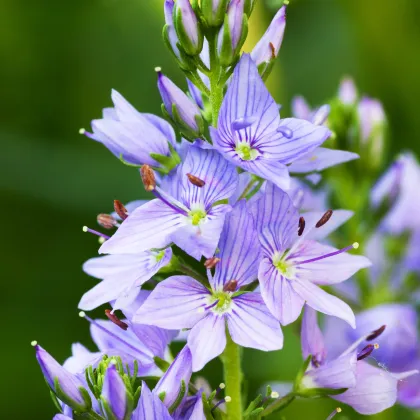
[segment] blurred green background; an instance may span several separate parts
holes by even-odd
[[[81,262],[96,254],[98,243],[94,237],[82,233],[81,227],[86,224],[95,226],[96,213],[111,211],[113,199],[127,201],[142,197],[144,193],[135,169],[124,167],[103,147],[77,134],[80,127],[88,128],[90,120],[99,116],[103,107],[110,105],[110,89],[115,88],[142,111],[159,113],[160,105],[153,68],[158,65],[177,82],[185,86],[181,75],[161,41],[163,0],[74,0],[70,1],[32,0],[1,0],[0,5],[0,70],[1,90],[0,135],[3,151],[0,155],[0,170],[2,241],[3,310],[6,314],[2,344],[1,417],[12,419],[49,419],[55,412],[30,345],[35,338],[62,362],[69,354],[71,342],[79,341],[93,348],[86,323],[77,316],[77,304],[82,293],[95,283],[81,272]],[[382,100],[389,117],[393,152],[409,147],[419,152],[420,42],[420,0],[291,0],[288,15],[288,26],[278,65],[269,82],[276,99],[287,107],[294,94],[304,94],[314,105],[333,95],[342,75],[353,75],[360,90]],[[298,336],[289,327],[284,351],[275,353],[246,352],[244,364],[251,395],[267,380],[291,380],[301,363]],[[283,413],[286,419],[324,420],[337,404],[332,401],[302,401],[294,404]],[[252,22],[252,40],[262,34],[273,13],[261,0]],[[394,409],[373,418],[382,419],[413,418],[405,409]],[[221,379],[217,360],[207,370],[215,386]],[[340,420],[360,418],[346,406]]]

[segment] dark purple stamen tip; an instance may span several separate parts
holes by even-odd
[[[379,348],[380,347],[376,344],[369,344],[365,347],[358,353],[357,358],[358,361],[362,360],[368,357],[375,349]]]
[[[281,126],[277,128],[277,132],[281,133],[282,135],[288,139],[291,139],[293,136],[293,131],[290,129],[286,127]]]
[[[306,223],[304,217],[300,217],[299,219],[298,232],[298,236],[301,236],[303,234],[305,227]]]
[[[319,228],[326,224],[330,219],[333,213],[334,212],[330,209],[328,210],[327,210],[321,218],[316,224],[315,227],[318,228]]]
[[[386,325],[382,325],[381,327],[375,330],[368,336],[366,338],[367,341],[371,341],[375,339],[381,335],[384,331],[386,329]]]

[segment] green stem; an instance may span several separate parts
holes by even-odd
[[[226,404],[227,410],[227,418],[230,420],[242,420],[242,410],[241,387],[242,380],[241,359],[241,350],[239,346],[233,342],[228,331],[226,331],[226,336],[227,342],[226,347],[221,357],[224,369],[225,395],[231,397],[231,401]]]
[[[215,128],[217,125],[218,117],[220,108],[223,100],[223,86],[219,82],[221,67],[218,59],[217,50],[217,32],[213,31],[208,37],[209,44],[210,62],[210,89],[211,93],[210,96],[210,100],[212,108],[212,124]]]
[[[208,280],[200,273],[199,273],[190,267],[180,262],[177,266],[177,270],[195,279],[205,286],[207,287],[208,285]]]
[[[296,397],[291,393],[290,393],[279,399],[274,402],[267,407],[266,407],[264,411],[261,412],[260,416],[263,417],[267,416],[275,411],[283,410],[285,408],[294,401]]]
[[[84,418],[92,420],[103,420],[105,419],[93,411],[88,412],[90,413],[86,413],[82,414],[82,418]]]

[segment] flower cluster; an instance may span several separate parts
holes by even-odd
[[[416,179],[420,177],[420,169],[411,153],[402,154],[371,189],[383,161],[386,126],[384,112],[379,102],[366,97],[360,99],[351,80],[344,80],[335,99],[313,111],[302,97],[294,98],[292,118],[280,118],[279,107],[265,85],[283,41],[286,19],[286,4],[281,8],[251,53],[242,53],[255,0],[164,0],[164,41],[187,78],[188,94],[157,69],[157,87],[162,98],[163,118],[138,111],[116,91],[112,91],[113,108],[105,108],[102,119],[92,121],[92,132],[80,132],[103,145],[128,166],[137,167],[144,187],[152,199],[128,203],[114,202],[114,212],[100,214],[96,220],[109,235],[87,227],[83,230],[99,236],[101,256],[87,260],[83,271],[100,281],[79,300],[80,315],[90,323],[91,335],[99,350],[93,353],[79,343],[73,345],[72,355],[62,366],[34,341],[36,356],[60,414],[55,420],[77,418],[117,420],[258,419],[285,408],[295,399],[329,396],[364,414],[375,414],[399,402],[412,407],[420,407],[416,313],[407,296],[414,297],[413,275],[420,272],[419,256],[420,221],[412,217],[419,205]],[[241,346],[269,352],[283,348],[282,327],[301,319],[303,365],[288,393],[280,396],[270,385],[245,407],[242,395]],[[215,389],[191,376],[219,356],[224,366],[225,382]],[[93,319],[84,313],[104,305],[107,319]],[[355,168],[367,168],[363,183],[350,175]],[[368,239],[361,247],[365,257],[352,252],[360,246],[353,239],[360,235]],[[185,343],[181,351],[173,358],[171,342]],[[360,200],[342,192],[360,187]],[[317,311],[325,317],[323,333],[317,323]],[[371,220],[357,215],[370,206]],[[319,172],[342,163],[336,171]],[[346,300],[359,309],[356,316]],[[342,411],[338,407],[327,419]],[[344,241],[341,248],[332,245]]]

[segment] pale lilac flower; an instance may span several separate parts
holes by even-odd
[[[327,212],[324,216],[320,213],[308,213],[300,217],[289,196],[271,183],[266,186],[265,194],[258,202],[254,204],[252,209],[264,256],[260,264],[258,276],[263,298],[271,312],[282,324],[286,325],[296,320],[301,312],[305,302],[314,309],[329,315],[341,318],[355,328],[355,321],[353,312],[349,306],[341,300],[323,290],[318,286],[331,285],[345,281],[359,270],[370,265],[369,261],[366,257],[347,254],[346,251],[353,249],[355,245],[339,250],[331,246],[322,244],[311,239],[311,234],[322,238],[322,229],[327,229],[324,233],[329,233],[328,223],[323,223],[327,215],[331,217],[331,212]],[[338,217],[338,224],[341,217],[348,218],[347,214]]]
[[[358,104],[358,111],[360,126],[362,144],[366,144],[368,141],[378,143],[378,147],[383,145],[383,132],[380,127],[385,123],[386,117],[381,103],[374,99],[367,97],[363,97]],[[377,153],[381,153],[382,148],[374,150]]]
[[[163,249],[173,242],[195,258],[199,260],[203,254],[207,259],[213,255],[222,229],[225,213],[231,210],[231,205],[215,203],[228,198],[234,193],[237,185],[237,174],[234,166],[228,163],[220,154],[213,150],[204,150],[197,147],[191,146],[184,162],[176,175],[170,192],[166,192],[158,187],[153,192],[158,198],[136,209],[121,225],[113,236],[100,247],[100,253],[120,254],[137,253],[153,248]],[[191,174],[201,179],[206,184],[201,188],[190,183],[187,174]]]
[[[128,409],[127,391],[123,380],[117,370],[115,364],[111,362],[106,371],[104,376],[100,402],[102,406],[106,405],[116,420],[122,420],[126,419],[126,413]]]
[[[166,407],[160,399],[159,396],[151,392],[144,380],[142,383],[141,394],[137,407],[133,412],[131,420],[172,420],[172,418],[168,411]]]
[[[170,329],[191,328],[187,342],[193,356],[193,372],[202,369],[207,362],[221,354],[226,346],[226,324],[233,341],[242,346],[268,351],[282,348],[283,338],[278,322],[273,318],[264,304],[260,294],[254,292],[242,294],[236,294],[240,287],[254,281],[257,277],[258,262],[260,251],[255,230],[245,202],[241,201],[235,207],[234,211],[228,214],[218,247],[219,251],[218,256],[221,260],[215,269],[214,277],[209,273],[210,290],[191,277],[183,276],[173,276],[158,284],[145,303],[136,314],[134,321]]]
[[[212,127],[210,129],[214,145],[226,159],[245,170],[271,181],[281,188],[285,189],[289,188],[289,177],[287,165],[309,153],[322,144],[331,134],[327,128],[320,126],[316,126],[304,120],[292,118],[280,119],[278,107],[268,91],[259,75],[256,65],[248,54],[244,54],[235,69],[234,74],[222,104],[219,116],[217,129]]]
[[[258,67],[261,64],[271,62],[278,55],[283,39],[286,23],[286,7],[283,5],[274,17],[270,25],[265,33],[251,52],[251,57]]]
[[[156,167],[160,167],[160,164],[151,155],[171,156],[172,150],[176,143],[176,137],[171,125],[164,120],[154,115],[139,112],[117,92],[113,89],[112,94],[112,99],[114,103],[114,108],[107,108],[103,110],[103,119],[92,120],[92,125],[93,133],[83,132],[86,136],[103,144],[116,156],[123,159],[127,163],[139,165],[146,164]]]
[[[91,310],[101,305],[112,301],[116,301],[113,305],[114,310],[123,308],[131,303],[136,297],[140,287],[162,268],[169,264],[172,257],[172,250],[169,248],[162,251],[145,251],[138,254],[116,255],[109,255],[102,257],[89,259],[83,266],[83,270],[88,274],[95,277],[103,280],[83,295],[79,303],[78,307],[83,310]]]
[[[371,195],[371,203],[376,209],[386,198],[390,201],[391,207],[380,225],[381,229],[392,234],[399,234],[407,230],[420,230],[420,218],[414,216],[420,214],[420,196],[418,186],[420,183],[420,167],[414,155],[410,153],[406,153],[401,155],[381,177],[372,190]]]
[[[58,414],[54,416],[53,420],[72,420],[72,417],[69,417],[65,415],[61,414]]]
[[[365,360],[373,351],[378,352],[378,346],[371,344],[366,345],[366,342],[377,341],[384,330],[378,325],[353,343],[340,354],[332,357],[329,353],[330,347],[324,343],[324,338],[317,324],[316,312],[306,306],[302,324],[302,351],[304,357],[312,356],[309,367],[302,380],[301,385],[303,389],[320,388],[339,389],[348,388],[345,392],[337,395],[331,395],[332,398],[352,406],[357,412],[367,415],[376,414],[396,404],[398,384],[401,379],[409,377],[418,373],[418,371],[411,371],[399,373],[391,373],[383,369],[369,365]],[[333,341],[339,341],[341,336],[337,335]],[[363,350],[356,350],[360,344]]]

